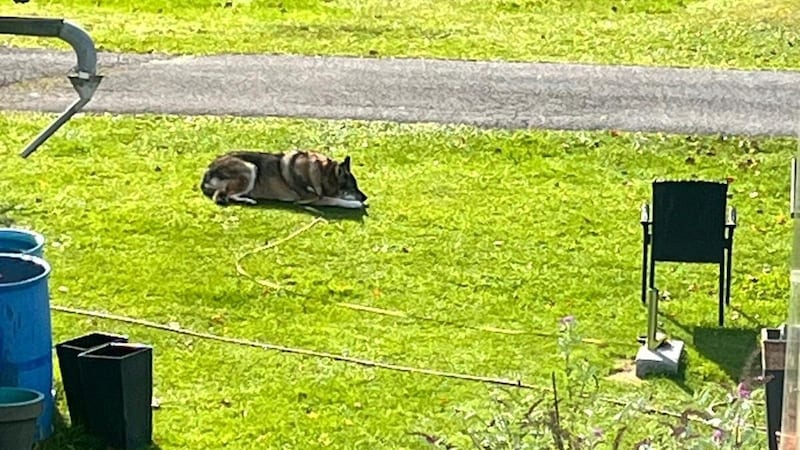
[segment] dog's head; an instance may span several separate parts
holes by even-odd
[[[204,195],[210,198],[218,191],[225,191],[229,183],[241,175],[241,164],[237,164],[238,161],[230,156],[225,155],[213,161],[207,168],[204,173],[200,184],[200,188]]]
[[[212,166],[205,170],[200,186],[202,193],[207,197],[212,197],[217,190],[224,190],[226,184],[224,180],[219,167]]]
[[[217,184],[219,183],[219,179],[215,177],[211,169],[210,168],[205,170],[200,184],[200,189],[206,197],[211,197],[217,189]]]
[[[351,171],[351,160],[350,156],[347,156],[342,163],[338,164],[335,170],[335,177],[339,192],[338,197],[345,200],[354,200],[364,203],[368,197],[359,189],[356,178],[354,176]]]

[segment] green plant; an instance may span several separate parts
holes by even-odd
[[[576,319],[571,315],[560,320],[558,347],[564,363],[562,374],[567,396],[559,393],[556,372],[551,375],[552,389],[539,396],[531,395],[521,397],[520,393],[506,389],[492,395],[495,411],[488,420],[475,411],[464,414],[466,426],[463,432],[473,447],[479,450],[571,450],[620,449],[629,434],[628,445],[635,450],[700,449],[755,449],[764,444],[764,433],[759,431],[754,410],[754,397],[762,393],[763,379],[759,377],[743,380],[733,392],[714,386],[706,388],[684,405],[682,412],[668,419],[663,417],[663,412],[654,411],[647,397],[630,393],[621,409],[603,404],[597,368],[586,360],[575,356],[576,347],[582,340]],[[451,449],[458,448],[447,439],[435,435],[423,434],[431,445]]]

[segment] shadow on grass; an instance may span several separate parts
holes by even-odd
[[[674,317],[660,316],[669,321],[692,338],[692,346],[703,356],[716,364],[722,369],[732,382],[737,383],[744,378],[755,376],[760,370],[759,348],[757,339],[760,332],[760,326],[755,325],[751,328],[732,328],[727,325],[723,327],[713,326],[688,326],[677,321]]]
[[[347,220],[355,221],[363,223],[364,217],[368,215],[366,208],[357,209],[353,209],[333,207],[322,207],[316,206],[310,207],[298,205],[293,203],[276,201],[267,201],[263,200],[254,205],[245,205],[237,203],[233,203],[220,207],[231,207],[254,208],[271,209],[288,211],[299,214],[304,214],[316,217],[321,217],[326,220],[330,221]]]
[[[82,426],[69,426],[64,419],[60,411],[56,409],[53,416],[54,432],[50,438],[43,442],[38,443],[33,450],[107,450],[110,448],[97,438],[88,433]],[[150,445],[141,447],[136,450],[160,450],[160,447],[154,443]]]
[[[758,329],[695,327],[693,334],[694,345],[698,352],[711,361],[715,362],[728,376],[733,382],[737,383],[743,379],[752,377],[758,369],[757,365],[760,360],[757,356],[759,351],[757,339],[759,333]]]

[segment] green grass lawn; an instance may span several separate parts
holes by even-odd
[[[639,207],[649,196],[653,177],[733,179],[731,203],[738,208],[741,223],[736,235],[732,305],[724,331],[716,327],[716,268],[662,265],[658,285],[672,297],[662,304],[664,327],[690,344],[684,380],[651,380],[637,392],[656,392],[667,407],[704,384],[736,382],[760,327],[778,325],[786,317],[791,224],[787,218],[790,157],[797,147],[793,140],[749,140],[630,134],[479,130],[474,128],[325,121],[141,116],[120,117],[87,115],[68,124],[27,161],[16,154],[50,120],[50,115],[0,114],[1,210],[19,226],[30,226],[47,236],[46,256],[54,267],[51,283],[53,304],[111,312],[218,334],[427,368],[518,379],[545,388],[558,364],[555,338],[536,335],[555,332],[559,317],[575,314],[589,337],[608,342],[609,346],[587,346],[580,351],[606,373],[636,353],[635,337],[644,332],[645,311],[639,302],[641,235]],[[418,429],[453,432],[460,426],[453,409],[486,401],[490,387],[469,382],[386,371],[193,339],[150,329],[54,312],[54,336],[57,342],[94,329],[131,334],[131,339],[155,345],[155,391],[163,406],[155,413],[156,439],[162,449],[209,448],[425,448],[421,439],[406,433]],[[284,236],[312,220],[312,215],[284,208],[217,207],[197,189],[202,170],[214,156],[231,148],[286,149],[295,146],[317,148],[339,158],[350,154],[361,186],[370,197],[369,215],[358,219],[339,214],[275,249],[244,261],[249,273],[284,284],[289,289],[272,293],[236,274],[235,261],[240,253]],[[340,301],[399,311],[448,323],[367,313],[336,306]],[[88,448],[66,433],[49,448]],[[525,331],[517,336],[475,330],[482,325]],[[631,388],[609,382],[610,393]]]
[[[185,0],[168,2],[157,0],[34,0],[24,5],[4,5],[3,14],[67,17],[85,26],[103,50],[202,54],[228,52],[287,53],[554,61],[569,61],[658,65],[775,68],[800,68],[800,13],[794,0],[457,0],[446,1],[332,0]],[[54,40],[41,41],[3,36],[0,41],[18,45],[66,46]]]

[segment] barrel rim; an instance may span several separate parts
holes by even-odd
[[[8,289],[27,285],[38,281],[49,276],[51,271],[51,266],[45,259],[31,254],[11,253],[0,253],[0,259],[7,258],[9,259],[24,260],[30,261],[44,268],[44,272],[32,278],[12,283],[0,283],[0,288]]]
[[[8,403],[0,403],[0,408],[9,407],[16,407],[32,405],[38,403],[43,402],[45,398],[44,394],[36,390],[27,388],[17,387],[4,386],[0,387],[0,391],[14,391],[27,393],[33,395],[33,399],[18,402]]]
[[[33,248],[27,249],[21,252],[24,254],[33,254],[38,252],[44,248],[45,243],[45,239],[43,235],[33,230],[23,228],[5,227],[0,227],[0,237],[4,233],[23,235],[33,238],[36,244]]]

